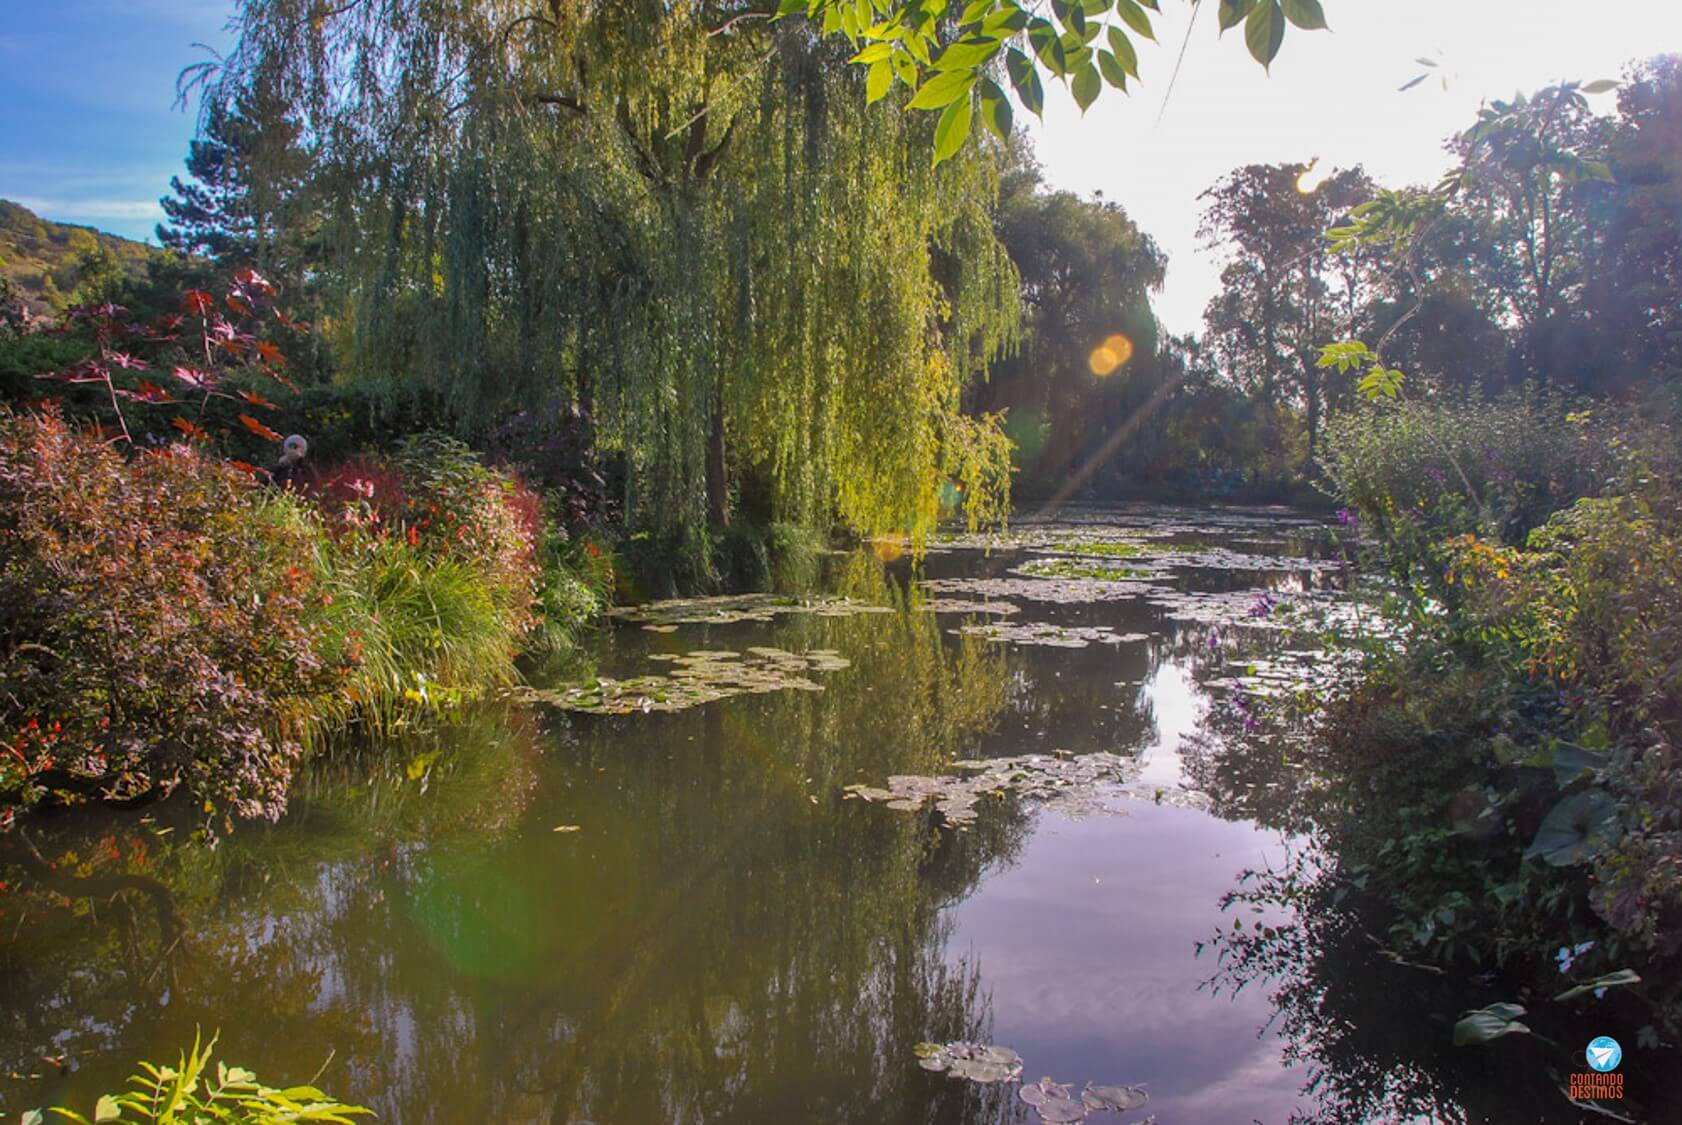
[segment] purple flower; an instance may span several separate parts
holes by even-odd
[[[1359,519],[1352,512],[1345,508],[1337,511],[1337,518],[1340,524],[1347,527],[1353,527],[1357,525]]]
[[[1443,484],[1445,479],[1444,472],[1438,467],[1433,465],[1428,467],[1424,470],[1427,477],[1434,483],[1439,486]]]

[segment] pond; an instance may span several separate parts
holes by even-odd
[[[1127,508],[1024,520],[999,542],[953,535],[914,568],[892,542],[831,559],[824,597],[702,600],[625,612],[566,667],[536,671],[531,689],[475,710],[464,723],[319,763],[277,826],[244,826],[216,850],[171,847],[169,824],[66,823],[54,845],[84,858],[114,850],[168,889],[173,919],[136,900],[12,910],[0,959],[0,1110],[91,1098],[119,1084],[135,1058],[169,1059],[196,1031],[221,1029],[220,1056],[278,1082],[309,1079],[400,1122],[950,1122],[1352,1120],[1380,1105],[1392,1116],[1575,1120],[1538,1071],[1507,1072],[1447,1042],[1458,998],[1432,994],[1432,978],[1359,949],[1308,950],[1252,980],[1221,957],[1217,935],[1283,932],[1284,907],[1227,899],[1248,872],[1285,872],[1304,855],[1288,797],[1308,781],[1287,756],[1251,761],[1210,753],[1207,735],[1336,670],[1309,630],[1348,616],[1334,538],[1319,521],[1288,511]],[[967,1044],[1000,1046],[1003,1063],[964,1079]]]

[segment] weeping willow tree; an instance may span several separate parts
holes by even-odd
[[[237,44],[208,97],[226,102],[256,75],[280,74],[314,147],[316,188],[331,232],[324,282],[337,295],[337,343],[347,377],[377,381],[393,394],[441,393],[459,433],[480,436],[505,413],[564,396],[596,419],[596,443],[625,464],[625,513],[631,527],[695,546],[731,515],[745,479],[764,485],[770,518],[820,526],[835,518],[861,533],[925,536],[947,502],[978,523],[1002,518],[1008,499],[1008,444],[995,417],[963,415],[959,393],[1014,336],[1018,318],[1016,273],[991,228],[999,155],[984,145],[932,167],[929,116],[866,100],[863,77],[845,48],[798,21],[775,23],[741,4],[660,0],[511,2],[456,0],[248,0],[236,18]]]

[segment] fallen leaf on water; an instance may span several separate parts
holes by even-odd
[[[569,833],[581,831],[581,825],[571,824],[569,825],[559,825],[552,830],[557,833]]]

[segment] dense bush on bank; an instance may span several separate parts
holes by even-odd
[[[1669,426],[1624,415],[1589,417],[1532,399],[1488,405],[1412,406],[1349,423],[1331,442],[1326,468],[1340,495],[1370,530],[1382,569],[1388,572],[1401,642],[1374,664],[1358,687],[1328,709],[1319,741],[1323,773],[1337,778],[1322,817],[1335,837],[1341,872],[1389,917],[1388,943],[1404,957],[1465,966],[1504,966],[1537,983],[1634,968],[1642,979],[1624,997],[1648,1006],[1646,1021],[1669,1036],[1682,1029],[1682,987],[1674,961],[1682,946],[1682,561],[1682,467]]]
[[[296,764],[326,733],[357,723],[379,726],[416,711],[442,707],[511,679],[520,647],[533,635],[554,639],[594,608],[602,580],[579,577],[545,532],[538,498],[507,474],[487,468],[466,448],[445,438],[413,438],[388,459],[350,461],[293,490],[267,486],[247,471],[183,443],[124,454],[52,414],[0,414],[0,719],[8,741],[0,762],[0,814],[9,820],[19,808],[87,800],[132,804],[184,789],[203,805],[211,830],[235,817],[278,817]]]

